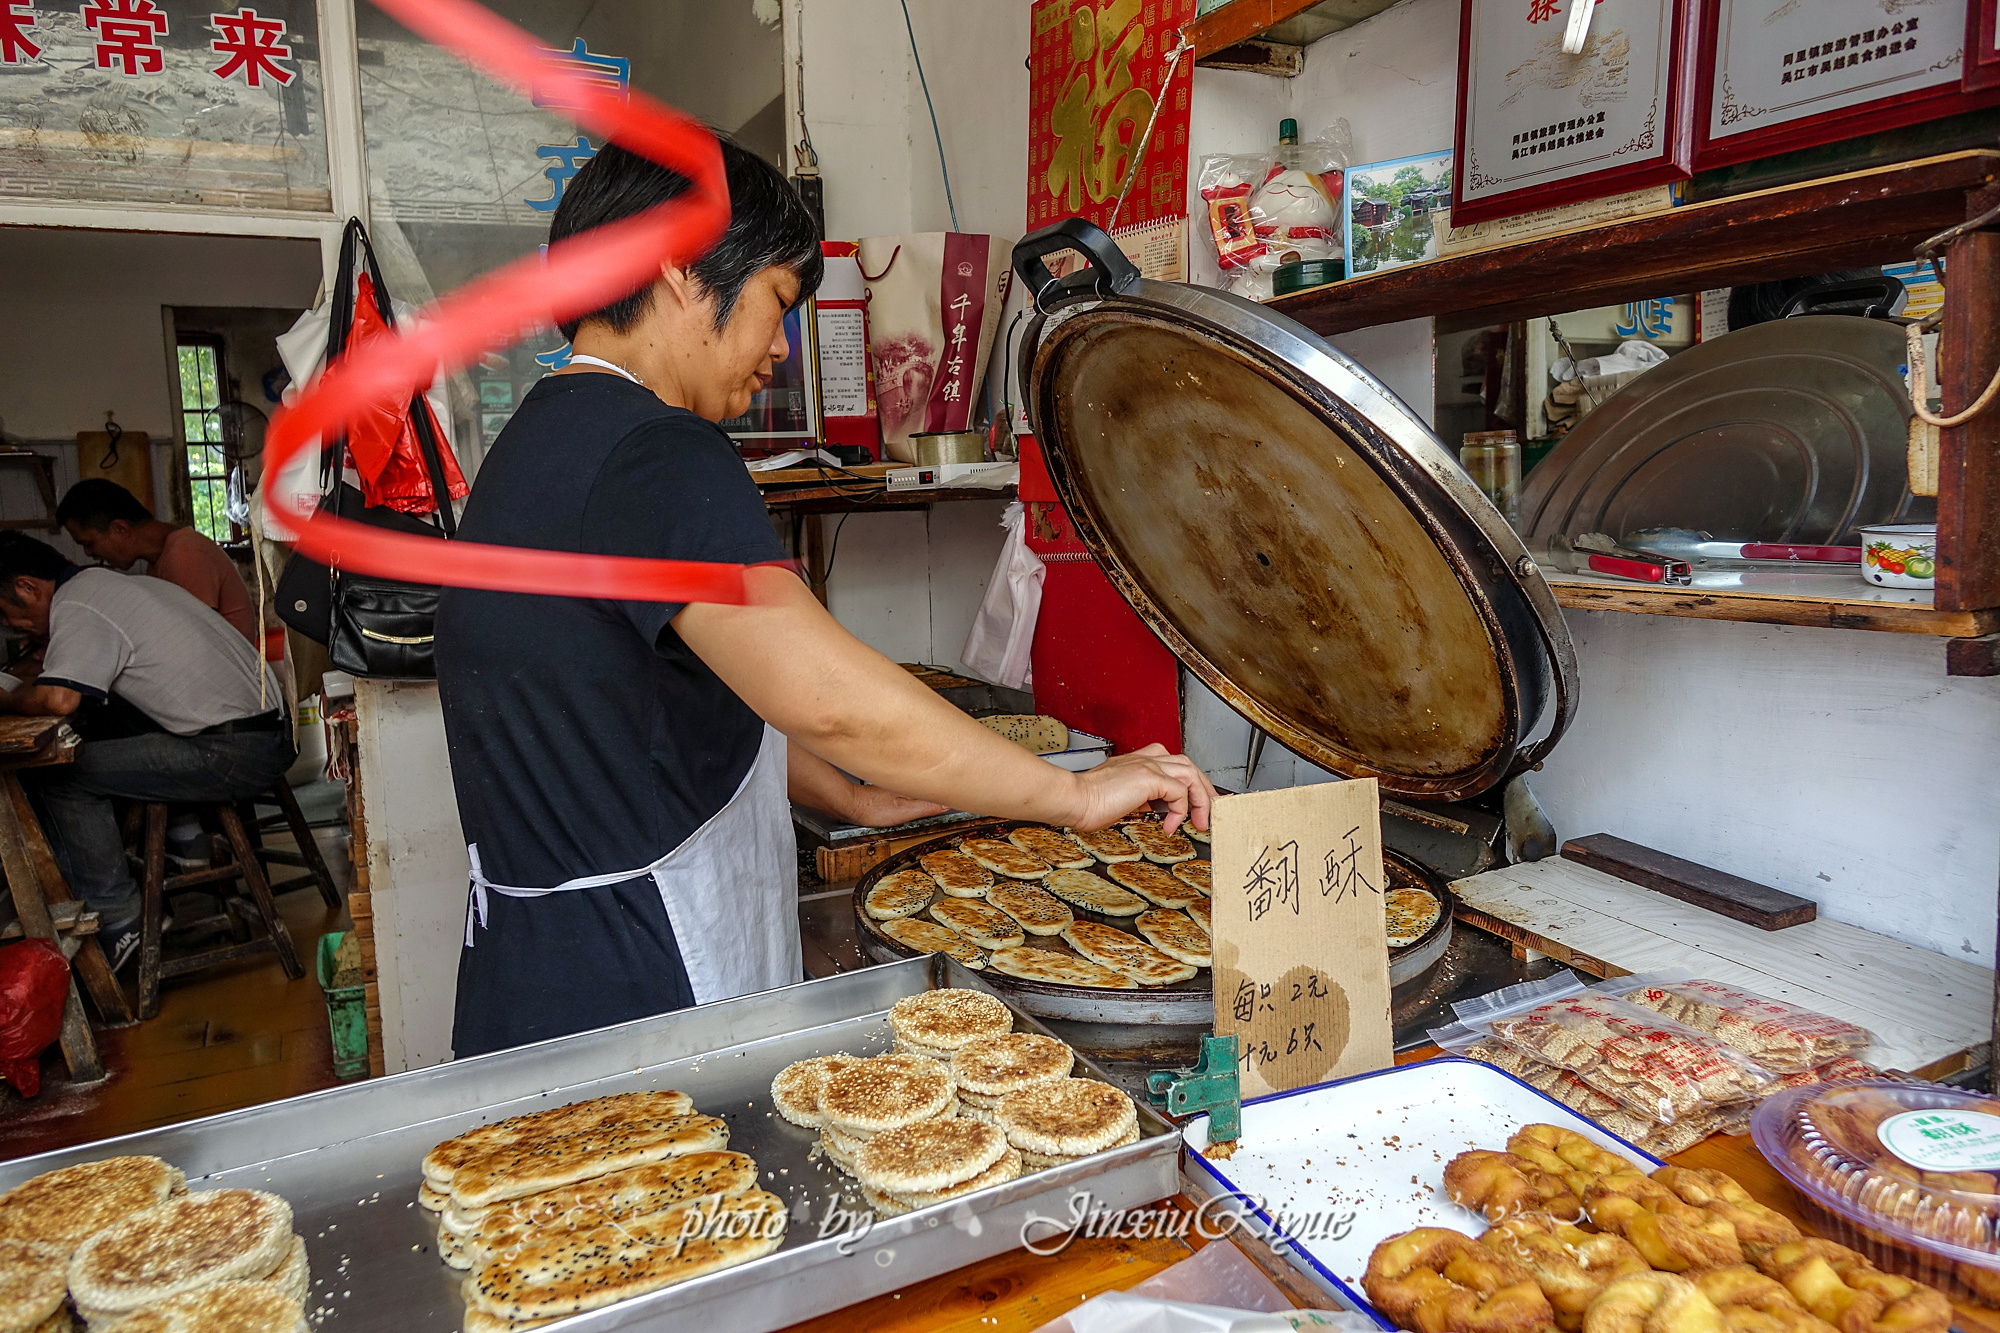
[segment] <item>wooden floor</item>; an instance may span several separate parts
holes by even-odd
[[[350,925],[344,909],[329,909],[311,887],[285,894],[278,905],[307,971],[299,980],[289,980],[272,955],[166,981],[156,1017],[131,1027],[96,1032],[109,1077],[99,1084],[81,1088],[70,1085],[59,1052],[52,1049],[43,1058],[43,1088],[37,1097],[25,1101],[10,1087],[0,1087],[0,1161],[334,1087],[327,1008],[313,971],[316,944],[321,934]],[[345,879],[345,849],[323,830],[320,840],[337,882]],[[130,994],[136,966],[120,974]]]

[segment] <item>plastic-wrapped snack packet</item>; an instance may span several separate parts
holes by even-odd
[[[1634,1005],[1585,990],[1571,977],[1514,987],[1453,1006],[1462,1024],[1477,1027],[1517,1049],[1577,1074],[1587,1084],[1636,1112],[1663,1124],[1761,1096],[1775,1085],[1775,1075],[1713,1037]]]
[[[1432,1039],[1444,1050],[1500,1069],[1647,1152],[1655,1151],[1647,1144],[1666,1128],[1597,1091],[1574,1074],[1525,1053],[1490,1036],[1458,1023],[1429,1032]]]
[[[1590,987],[1593,992],[1625,1000],[1710,1035],[1777,1074],[1797,1073],[1861,1054],[1873,1041],[1871,1032],[1850,1022],[1713,981],[1696,978],[1682,968],[1657,973],[1611,979]]]

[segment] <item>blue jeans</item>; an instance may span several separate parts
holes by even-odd
[[[141,892],[128,863],[111,798],[122,797],[153,802],[237,801],[268,791],[295,759],[290,734],[275,730],[227,735],[182,737],[164,733],[82,743],[72,764],[29,770],[21,775],[39,809],[55,855],[74,895],[99,912],[102,932],[112,936],[136,921],[142,909]]]

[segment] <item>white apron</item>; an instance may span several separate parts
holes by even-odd
[[[485,926],[489,892],[522,899],[599,888],[650,875],[659,890],[697,1003],[707,1003],[796,983],[803,977],[798,914],[796,846],[788,798],[786,737],[767,724],[757,757],[736,792],[720,810],[676,848],[648,866],[573,879],[550,889],[496,885],[484,876],[476,844],[467,846],[472,872],[465,945],[474,948],[474,922]]]

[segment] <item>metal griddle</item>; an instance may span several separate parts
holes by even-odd
[[[1114,990],[1017,978],[988,970],[979,975],[1025,1013],[1057,1021],[1199,1028],[1213,1027],[1212,971],[1201,967],[1194,977],[1164,986]],[[1409,992],[1420,986],[1442,959],[1452,939],[1455,899],[1445,882],[1418,863],[1385,848],[1383,865],[1391,887],[1410,885],[1427,890],[1440,900],[1440,919],[1412,944],[1390,950],[1389,972],[1392,991]],[[955,846],[962,838],[953,834],[902,851],[867,871],[857,882],[852,897],[858,944],[869,961],[883,963],[923,956],[887,935],[865,909],[866,894],[883,878],[901,869],[918,868],[923,855]],[[1137,936],[1132,918],[1109,917],[1066,903],[1078,919],[1101,923]],[[1058,937],[1027,936],[1026,946],[1073,953]],[[978,836],[1003,838],[1012,829],[1037,826],[1023,820],[978,830]],[[1198,859],[1208,859],[1208,847],[1197,844]],[[1106,868],[1101,862],[1091,870],[1103,877]]]
[[[1032,235],[1015,248],[1014,263],[1036,305],[1020,351],[1028,413],[1055,485],[1080,536],[1118,590],[1183,664],[1244,717],[1311,762],[1348,777],[1376,777],[1386,793],[1427,800],[1463,800],[1533,765],[1557,742],[1573,714],[1577,688],[1574,649],[1551,590],[1521,541],[1419,416],[1369,373],[1302,326],[1269,309],[1213,290],[1144,280],[1103,231],[1074,218]],[[1042,260],[1060,249],[1083,252],[1088,266],[1058,281]]]

